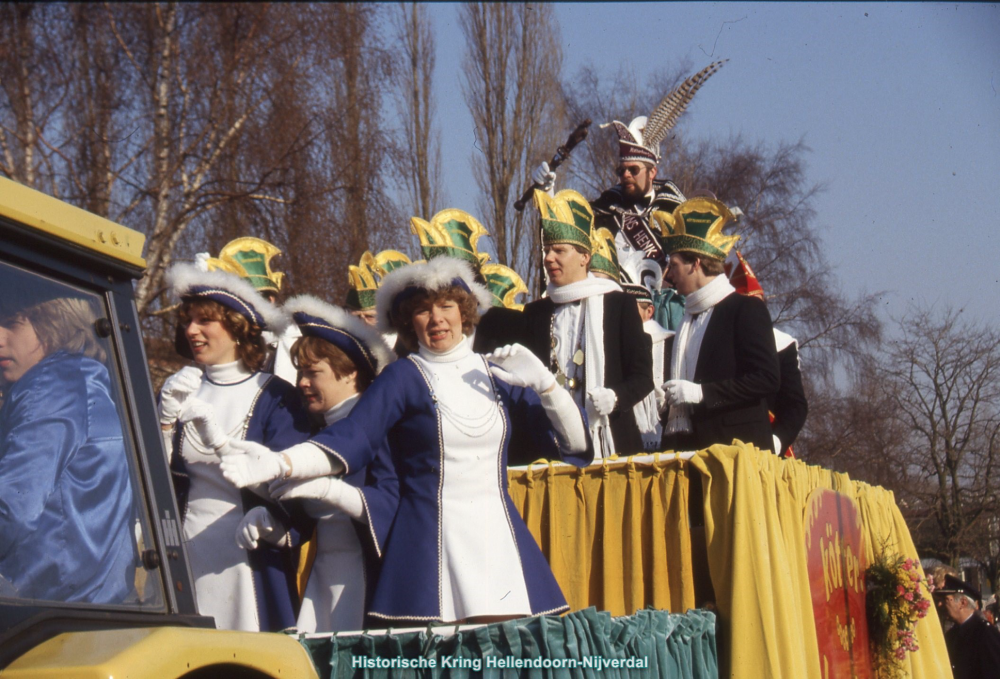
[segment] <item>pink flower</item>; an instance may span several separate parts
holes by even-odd
[[[902,596],[908,601],[913,601],[913,593],[908,591]]]
[[[910,579],[915,582],[918,582],[920,579],[920,575],[915,572],[914,572],[910,574]]]
[[[903,569],[907,571],[911,570],[912,566],[912,562],[911,559],[906,559],[902,566]]]
[[[896,589],[898,594],[902,595],[904,592],[905,591],[903,586],[898,584]]]

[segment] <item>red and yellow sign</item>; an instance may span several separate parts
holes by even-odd
[[[805,521],[809,577],[823,679],[868,679],[872,677],[865,607],[865,590],[864,574],[866,566],[860,516],[854,501],[846,496],[828,489],[817,489],[811,494],[807,503]]]

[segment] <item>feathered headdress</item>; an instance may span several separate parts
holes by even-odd
[[[641,116],[634,119],[627,126],[619,121],[601,125],[602,129],[610,125],[614,127],[619,139],[619,154],[621,162],[633,161],[650,163],[656,165],[660,158],[660,144],[674,126],[700,87],[729,60],[728,59],[713,63],[687,79],[679,86],[665,96],[649,116]]]

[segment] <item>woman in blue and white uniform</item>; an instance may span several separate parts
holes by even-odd
[[[368,596],[377,578],[379,562],[398,503],[398,483],[387,445],[383,442],[371,463],[341,479],[329,475],[309,480],[274,480],[270,489],[275,500],[299,500],[306,512],[317,520],[314,559],[309,573],[297,625],[298,631],[309,633],[362,629]],[[346,418],[379,372],[395,358],[378,330],[348,312],[310,296],[299,296],[288,301],[283,308],[291,315],[301,334],[290,350],[291,360],[298,372],[298,387],[318,430]],[[246,515],[237,535],[237,542],[248,550],[257,548],[260,536],[276,522],[263,506]]]
[[[392,625],[433,621],[485,622],[565,611],[568,607],[552,572],[507,493],[506,459],[512,436],[521,445],[534,444],[540,457],[561,457],[581,467],[594,459],[582,414],[544,365],[522,346],[505,347],[488,358],[472,352],[468,338],[491,296],[475,279],[467,263],[440,256],[424,264],[414,264],[391,273],[383,281],[377,295],[381,329],[397,331],[402,342],[415,353],[388,366],[366,391],[349,417],[330,426],[302,445],[324,450],[347,474],[369,463],[379,442],[387,437],[400,482],[400,504],[386,544],[381,572],[370,611],[372,618]],[[280,455],[256,446],[245,456],[227,458],[223,472],[238,485],[270,480],[280,473]]]
[[[310,434],[308,416],[293,386],[261,370],[267,353],[261,332],[269,328],[279,333],[288,323],[285,316],[238,276],[218,271],[207,272],[190,265],[177,265],[168,274],[168,281],[181,302],[178,351],[198,364],[202,370],[189,366],[167,380],[160,394],[160,420],[171,451],[171,466],[183,521],[183,535],[195,582],[199,613],[214,617],[218,628],[237,630],[280,630],[294,625],[297,608],[295,534],[296,521],[286,509],[260,492],[238,489],[224,479],[219,466],[227,439],[254,441],[283,448],[305,440]],[[270,534],[267,547],[248,553],[237,546],[233,537],[245,514],[263,504],[279,521]]]

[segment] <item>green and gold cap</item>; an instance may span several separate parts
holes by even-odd
[[[661,211],[653,212],[652,217],[655,224],[659,226],[663,248],[667,255],[677,252],[689,252],[723,261],[730,250],[740,238],[738,235],[723,235],[722,229],[736,218],[726,205],[719,201],[705,197],[698,197],[686,201],[677,206],[672,213]]]
[[[567,243],[582,247],[590,253],[592,249],[591,234],[593,222],[593,212],[587,200],[578,192],[568,189],[560,191],[553,197],[543,191],[536,189],[534,193],[534,201],[541,214],[543,246]]]
[[[613,234],[606,228],[602,227],[593,231],[592,244],[592,256],[590,264],[590,272],[602,273],[606,275],[616,282],[620,282],[620,268],[617,250]]]
[[[285,275],[284,273],[272,271],[270,263],[273,258],[281,254],[281,250],[269,242],[253,237],[241,237],[227,243],[221,250],[218,258],[207,258],[205,263],[209,271],[222,271],[237,275],[253,285],[255,289],[261,292],[272,292],[276,294],[280,291]]]
[[[486,283],[486,287],[492,296],[492,305],[522,311],[525,304],[518,303],[516,299],[519,294],[528,294],[528,289],[522,278],[511,268],[501,264],[488,263],[481,266],[481,273]]]
[[[477,240],[488,233],[478,220],[462,210],[450,208],[438,212],[429,222],[417,217],[411,217],[411,231],[419,238],[422,253],[427,261],[439,256],[450,256],[470,263],[474,270],[478,270],[483,260],[477,249]]]
[[[375,300],[378,284],[376,277],[376,263],[375,258],[370,251],[365,251],[362,256],[358,265],[349,265],[349,286],[345,301],[345,306],[354,311],[366,311],[375,308]]]
[[[369,251],[364,252],[358,265],[350,265],[348,274],[349,280],[349,286],[345,301],[345,307],[355,311],[366,311],[374,309],[376,305],[376,293],[378,289],[380,280],[393,271],[411,263],[410,259],[404,254],[395,250],[386,250],[374,255]]]

